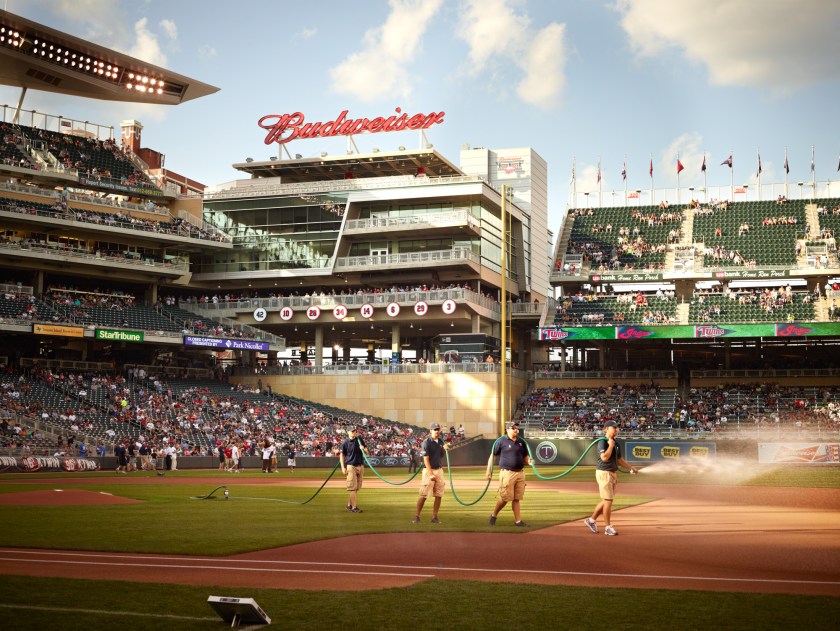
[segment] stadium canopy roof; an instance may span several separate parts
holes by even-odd
[[[217,92],[218,88],[159,67],[106,47],[90,42],[15,15],[0,9],[0,84],[103,100],[175,105]]]
[[[300,157],[285,160],[249,161],[233,164],[234,168],[250,174],[255,178],[280,177],[284,183],[300,183],[339,179],[409,175],[426,175],[432,177],[463,175],[462,171],[434,149],[421,149],[393,152],[382,152],[336,156]]]

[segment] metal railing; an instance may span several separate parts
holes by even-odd
[[[275,347],[279,347],[285,350],[286,346],[286,341],[284,337],[276,335],[264,330],[231,319],[226,317],[215,317],[214,321],[229,329],[239,331],[242,335],[242,339],[247,340],[251,340],[264,341]],[[213,334],[205,330],[196,330],[192,328],[189,333],[196,335],[200,335],[213,337]],[[191,303],[184,303],[184,309],[200,316],[194,308],[198,305]],[[172,319],[172,315],[162,310],[158,311],[168,316]],[[224,333],[220,337],[227,337]]]
[[[375,256],[371,255],[336,258],[334,270],[344,270],[358,268],[366,269],[391,265],[410,266],[416,266],[432,264],[437,262],[446,263],[460,261],[467,261],[480,265],[480,257],[467,248],[453,248],[455,249],[438,251],[405,253]]]
[[[455,225],[466,224],[475,229],[480,228],[480,220],[474,216],[467,210],[454,210],[445,212],[396,217],[373,217],[365,219],[348,220],[345,225],[345,232],[353,230],[370,230],[406,227],[407,228],[427,228],[443,226],[447,227]]]
[[[564,372],[559,370],[549,370],[534,366],[533,371],[533,375],[534,379],[599,379],[603,380],[610,379],[640,379],[651,380],[676,379],[679,374],[675,371],[581,371],[569,370]]]
[[[156,261],[151,259],[133,259],[108,255],[100,253],[90,253],[89,251],[66,247],[59,244],[53,246],[20,242],[0,243],[0,250],[14,250],[22,253],[29,252],[62,259],[67,261],[78,260],[101,262],[136,268],[145,267],[150,267],[160,270],[184,275],[188,270],[188,265],[183,262],[173,263]]]
[[[0,293],[22,294],[25,295],[34,295],[34,288],[30,286],[19,285],[15,284],[0,284]]]
[[[72,201],[77,201],[110,209],[117,209],[132,210],[145,213],[165,216],[169,217],[169,212],[167,208],[154,205],[150,207],[146,205],[123,201],[118,201],[110,197],[102,198],[75,192],[68,192],[68,199]],[[55,200],[55,191],[33,186],[25,186],[16,184],[9,182],[5,182],[0,185],[2,189],[45,198],[51,200]]]
[[[28,209],[3,201],[0,205],[0,213],[8,213],[12,216],[17,215],[23,215],[29,218],[41,218],[57,220],[65,224],[81,226],[95,226],[105,229],[130,230],[151,233],[162,236],[171,236],[183,238],[232,243],[231,238],[216,231],[205,236],[193,233],[183,225],[171,230],[162,229],[158,226],[124,221],[116,221],[102,216],[102,221],[82,219],[78,217],[77,213],[85,213],[85,210],[70,208],[66,211],[55,209],[46,210],[42,209]],[[117,212],[122,208],[108,206]]]
[[[267,184],[264,179],[257,180],[258,184],[243,184],[237,181],[231,188],[205,193],[204,200],[229,199],[264,196],[295,196],[306,194],[393,188],[400,188],[410,186],[428,186],[432,184],[441,184],[482,183],[496,190],[485,180],[478,176],[445,176],[432,178],[401,175],[401,176],[325,181],[306,183],[284,183],[274,182]]]
[[[492,363],[441,363],[421,363],[396,364],[344,363],[326,364],[320,367],[312,365],[284,365],[249,367],[233,367],[232,372],[233,376],[278,375],[293,375],[298,376],[321,375],[392,374],[442,374],[455,373],[488,374],[499,373],[501,369],[500,364]],[[527,372],[516,369],[508,369],[511,375],[521,378],[527,378]]]
[[[331,309],[339,304],[350,308],[360,307],[365,304],[371,304],[375,307],[383,307],[394,302],[406,307],[424,301],[431,305],[438,305],[449,299],[476,304],[494,313],[500,313],[500,303],[479,293],[465,288],[456,288],[424,291],[415,290],[379,293],[362,293],[264,298],[251,298],[234,301],[225,301],[201,303],[179,302],[179,306],[197,313],[229,312],[233,313],[262,308],[268,311],[276,311],[284,307],[302,310],[312,306]]]

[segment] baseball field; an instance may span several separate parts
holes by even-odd
[[[225,625],[206,603],[208,596],[253,597],[280,629],[376,629],[595,628],[836,629],[840,620],[840,467],[776,467],[732,463],[706,470],[651,469],[638,476],[621,475],[613,523],[620,536],[595,535],[581,523],[599,500],[591,467],[580,467],[561,479],[546,481],[530,473],[521,511],[528,527],[516,528],[508,506],[493,527],[487,521],[495,500],[496,480],[485,494],[484,468],[453,468],[437,525],[430,523],[430,501],[417,524],[412,524],[419,483],[401,469],[380,470],[386,482],[368,473],[358,501],[363,513],[348,513],[342,480],[334,477],[318,492],[331,470],[303,469],[290,473],[191,471],[119,475],[110,471],[67,474],[0,474],[0,606],[5,628],[109,629],[124,625],[153,626],[157,629],[214,629]],[[565,469],[540,467],[540,474],[549,478]]]

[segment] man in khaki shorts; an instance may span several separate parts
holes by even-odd
[[[349,493],[349,500],[347,506],[348,511],[354,513],[361,513],[362,511],[357,505],[357,493],[362,487],[364,471],[364,457],[363,448],[365,444],[362,438],[357,435],[358,427],[352,426],[347,429],[347,438],[342,442],[340,453],[340,461],[342,472],[346,477],[346,488]]]
[[[591,517],[586,519],[585,523],[594,534],[598,534],[597,519],[602,513],[606,526],[604,531],[607,536],[614,536],[618,534],[611,524],[611,511],[617,480],[617,472],[619,465],[630,470],[631,474],[636,474],[636,469],[630,466],[621,456],[621,448],[615,439],[618,432],[617,424],[613,421],[607,421],[604,425],[604,433],[606,440],[599,440],[596,448],[598,456],[596,467],[596,480],[599,486],[600,500]]]
[[[524,466],[531,466],[526,444],[519,436],[519,430],[518,423],[512,422],[507,425],[506,435],[502,437],[496,442],[492,453],[488,461],[486,476],[488,480],[491,478],[493,461],[495,456],[499,456],[500,478],[499,498],[489,519],[489,525],[495,525],[500,510],[510,501],[515,521],[513,525],[523,527],[527,525],[521,518],[520,502],[524,496],[525,486]]]
[[[442,456],[447,447],[441,437],[441,427],[437,422],[430,426],[430,435],[422,443],[420,453],[423,459],[424,467],[422,474],[420,490],[420,496],[417,502],[416,513],[411,523],[420,524],[420,514],[427,498],[434,497],[433,509],[431,523],[436,524],[440,523],[438,516],[439,510],[444,492],[444,476],[442,466]]]

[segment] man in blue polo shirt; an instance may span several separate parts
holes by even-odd
[[[442,465],[444,450],[447,449],[441,436],[441,426],[437,423],[433,423],[430,428],[430,435],[422,442],[420,454],[423,459],[424,467],[421,480],[420,493],[416,508],[416,514],[411,523],[419,524],[421,512],[427,497],[434,497],[431,524],[439,524],[438,514],[444,492],[444,476]]]
[[[358,490],[362,487],[364,468],[364,455],[362,449],[365,445],[363,439],[357,435],[358,427],[353,426],[347,429],[347,438],[342,442],[340,453],[340,461],[342,472],[346,477],[346,488],[349,493],[349,500],[347,506],[347,511],[361,514],[362,510],[358,508],[356,499]]]
[[[519,430],[518,423],[512,422],[507,425],[506,436],[501,437],[495,444],[493,451],[488,461],[486,477],[489,481],[492,474],[492,468],[495,456],[499,456],[500,478],[499,498],[489,519],[489,525],[495,525],[499,512],[507,503],[511,502],[515,521],[513,525],[523,527],[527,525],[521,518],[520,503],[524,496],[525,482],[524,467],[530,465],[527,447],[523,439],[519,438]]]
[[[604,531],[607,536],[614,536],[618,534],[611,524],[611,510],[614,499],[617,480],[617,472],[619,465],[630,470],[631,474],[636,474],[636,469],[629,465],[621,456],[621,448],[615,439],[618,433],[618,428],[615,421],[607,421],[604,425],[604,435],[607,440],[599,440],[596,448],[598,457],[596,465],[596,479],[598,483],[601,500],[596,507],[591,517],[585,520],[585,524],[594,534],[598,534],[597,520],[599,516],[603,514],[606,526]]]

